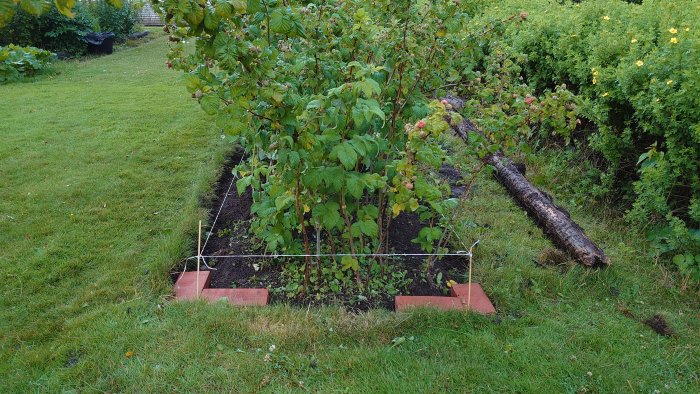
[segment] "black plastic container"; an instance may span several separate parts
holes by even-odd
[[[87,43],[88,47],[88,53],[93,54],[113,54],[113,46],[115,34],[111,32],[96,33],[98,32],[91,32],[86,34],[84,38]]]

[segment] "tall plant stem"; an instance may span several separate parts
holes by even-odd
[[[351,226],[352,224],[346,209],[345,199],[344,196],[345,190],[341,190],[340,197],[341,206],[340,207],[343,218],[345,222],[346,228],[348,232],[348,236],[351,253],[354,259],[356,254],[356,250],[354,244],[354,242],[351,230]],[[359,269],[355,273],[356,281],[361,285],[361,278],[360,280]]]
[[[303,293],[306,294],[308,283],[309,273],[311,265],[312,265],[310,253],[310,246],[308,236],[304,222],[304,217],[300,208],[299,194],[300,186],[300,182],[298,173],[296,178],[295,201],[295,209],[302,228],[302,232],[304,241],[306,258],[305,256],[306,265],[305,263],[304,278]]]

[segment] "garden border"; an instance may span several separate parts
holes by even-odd
[[[210,288],[210,271],[189,271],[180,274],[174,286],[175,296],[177,301],[203,299],[213,303],[225,299],[233,306],[264,306],[269,304],[269,290],[264,288]],[[416,307],[428,307],[443,310],[465,310],[477,312],[483,314],[495,314],[496,310],[478,282],[470,284],[454,284],[450,289],[451,296],[395,296],[395,311],[400,312]]]

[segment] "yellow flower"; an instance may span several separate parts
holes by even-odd
[[[685,32],[689,32],[690,28],[688,27],[687,26],[684,30]]]
[[[644,64],[645,63],[641,60],[637,60],[635,64],[636,64],[637,67],[642,67]]]
[[[597,69],[594,68],[592,71],[592,75],[595,77],[597,77],[599,73]]]
[[[127,358],[131,358],[134,354],[134,352],[132,351],[128,351],[125,353],[125,357]]]
[[[452,288],[456,283],[457,285],[457,282],[453,280],[448,280],[446,284],[448,288]]]
[[[671,34],[675,34],[677,33],[677,29],[673,28],[671,28],[668,30]]]
[[[603,17],[603,19],[607,21],[610,20],[610,17],[606,15],[606,16]]]
[[[605,97],[609,96],[609,92],[604,92],[602,95],[602,97]]]
[[[668,85],[672,85],[673,84],[673,80],[667,80],[666,84]]]
[[[594,77],[592,80],[592,84],[594,84],[594,86],[597,82],[597,78]]]
[[[638,41],[636,38],[632,38],[631,40],[631,44],[632,42],[633,44],[638,42]]]
[[[678,43],[678,39],[676,37],[672,37],[670,40],[670,41],[672,44],[676,44]]]

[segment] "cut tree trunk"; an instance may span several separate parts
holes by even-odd
[[[549,238],[560,248],[569,254],[580,263],[588,267],[605,267],[610,265],[610,260],[599,247],[589,239],[581,228],[572,220],[567,212],[553,203],[551,197],[531,184],[524,176],[524,172],[500,152],[484,157],[485,162],[496,169],[495,175],[497,179],[508,191],[511,195],[535,220]],[[453,127],[456,134],[467,143],[469,132],[481,133],[472,123],[465,119],[459,124]],[[448,102],[457,110],[464,105],[462,100],[452,97],[447,97]]]

